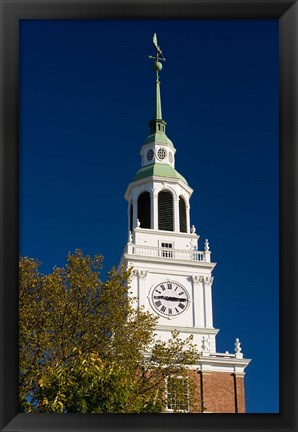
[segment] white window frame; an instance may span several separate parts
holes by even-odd
[[[189,384],[189,378],[188,376],[184,377],[185,376],[170,376],[172,377],[167,377],[165,380],[165,385],[166,405],[166,411],[170,413],[175,413],[173,412],[180,413],[189,413],[190,411],[190,403]],[[169,408],[168,401],[168,379],[170,378],[177,379],[181,379],[186,380],[187,388],[187,393],[185,393],[185,395],[187,399],[187,410],[183,409]]]
[[[164,258],[173,258],[174,242],[164,241],[165,240],[160,240],[159,243],[159,247],[162,249],[161,252],[160,256]],[[165,245],[171,245],[169,246],[163,246]]]

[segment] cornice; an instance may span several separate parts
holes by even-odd
[[[241,359],[233,357],[216,357],[216,352],[212,357],[212,353],[211,353],[207,356],[201,356],[196,365],[200,365],[204,366],[208,365],[213,366],[231,367],[246,368],[251,361],[251,359],[247,359],[245,358]]]
[[[130,183],[129,184],[126,191],[124,196],[127,201],[129,201],[129,196],[130,190],[134,187],[144,184],[148,183],[152,183],[155,181],[159,183],[164,183],[177,184],[187,191],[189,193],[189,197],[193,194],[193,189],[189,186],[184,183],[181,179],[168,177],[156,176],[152,175],[154,176],[149,176],[143,179],[137,180]]]
[[[177,326],[177,328],[175,328],[172,324],[171,326],[163,325],[157,325],[155,328],[160,331],[168,331],[170,332],[174,330],[174,328],[178,331],[180,332],[192,334],[202,334],[206,335],[207,334],[212,335],[216,335],[219,331],[219,329],[213,328],[203,328],[189,327],[185,327]]]
[[[175,231],[158,230],[149,228],[145,228],[137,227],[133,230],[137,233],[142,233],[150,235],[155,235],[159,236],[164,235],[171,237],[185,238],[192,239],[199,239],[200,237],[198,234],[194,233],[187,233]],[[143,246],[141,245],[137,245],[136,243],[136,246]]]

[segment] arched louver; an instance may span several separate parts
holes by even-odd
[[[171,192],[164,190],[158,193],[158,229],[161,230],[173,231],[174,229],[174,218],[173,197],[171,193]]]
[[[131,202],[130,209],[130,232],[133,232],[133,205]]]
[[[186,208],[186,204],[184,199],[181,195],[179,198],[179,212],[180,228],[180,232],[187,232],[187,227]]]
[[[150,197],[150,193],[148,192],[143,192],[138,198],[138,218],[140,223],[140,227],[143,228],[151,228],[151,210]]]

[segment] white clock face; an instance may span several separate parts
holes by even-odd
[[[177,316],[181,314],[187,310],[189,303],[189,296],[187,291],[185,287],[177,282],[171,281],[167,281],[158,284],[152,291],[150,301],[153,308],[157,313],[168,318]]]

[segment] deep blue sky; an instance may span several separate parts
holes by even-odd
[[[278,22],[274,20],[170,20],[35,21],[21,21],[20,35],[20,254],[40,259],[44,273],[65,264],[67,252],[80,248],[87,254],[103,254],[105,258],[105,272],[118,263],[127,238],[127,204],[123,197],[127,186],[140,166],[139,151],[149,133],[148,122],[153,117],[154,74],[148,54],[153,54],[152,37],[156,31],[159,43],[167,59],[160,75],[164,118],[167,122],[167,134],[176,147],[176,168],[188,181],[194,192],[191,201],[191,220],[201,237],[199,249],[203,249],[204,238],[209,238],[213,261],[217,262],[213,287],[214,325],[221,329],[217,337],[217,351],[233,351],[235,337],[241,338],[244,357],[253,359],[246,372],[247,412],[278,413],[278,228]]]

